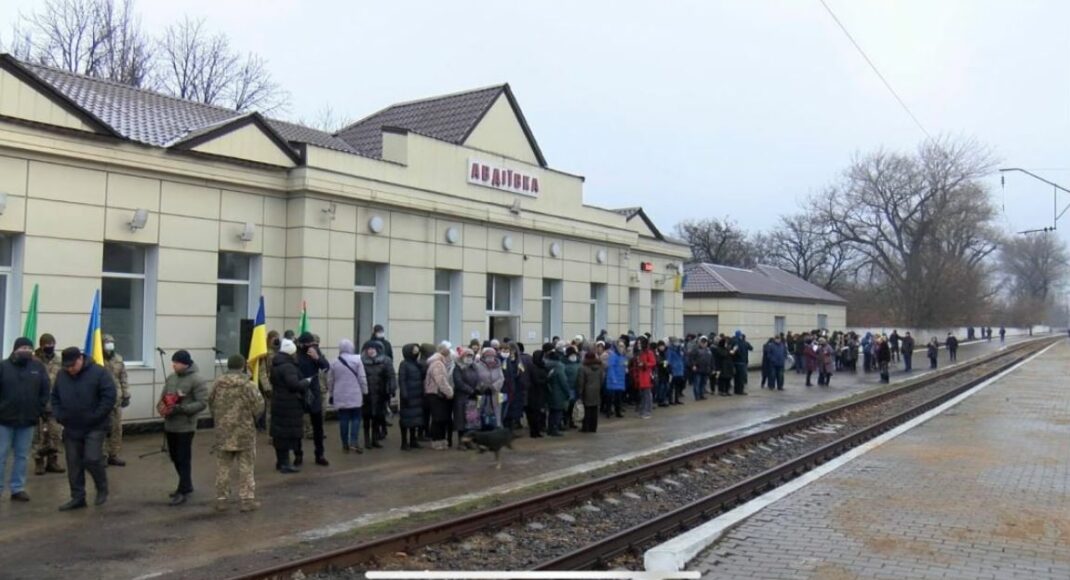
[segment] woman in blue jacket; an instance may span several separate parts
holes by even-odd
[[[622,412],[623,397],[626,386],[628,359],[626,353],[627,345],[621,340],[615,345],[609,347],[609,354],[606,372],[606,389],[609,400],[606,409],[607,418],[611,416],[610,409],[617,418],[623,417]]]
[[[682,342],[678,339],[672,339],[668,348],[667,354],[667,358],[671,375],[671,393],[670,404],[677,405],[683,404],[682,397],[686,385],[685,376],[685,371],[684,348]]]

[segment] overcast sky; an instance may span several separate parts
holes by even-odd
[[[585,202],[610,207],[642,205],[664,231],[688,217],[730,215],[749,229],[764,229],[837,177],[855,152],[914,148],[924,137],[816,0],[776,1],[611,2],[539,1],[519,2],[401,1],[139,0],[144,23],[152,33],[185,15],[206,18],[210,27],[228,33],[236,47],[266,56],[276,79],[293,94],[289,117],[311,116],[325,105],[356,118],[395,102],[509,81],[551,166],[586,176]],[[1029,1],[827,1],[930,133],[975,138],[993,148],[1004,166],[1025,167],[1070,187],[1070,34],[1070,3]],[[1003,221],[1008,230],[1042,227],[1051,221],[1051,189],[1021,176],[1008,176]],[[40,1],[6,0],[0,4],[0,29],[6,34],[19,11],[32,10]],[[996,176],[990,182],[997,207],[1005,202]],[[1061,237],[1070,240],[1070,214],[1062,222]],[[1070,194],[1060,194],[1060,207],[1070,202]]]

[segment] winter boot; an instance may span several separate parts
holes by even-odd
[[[66,469],[59,464],[57,455],[53,454],[48,457],[47,462],[45,469],[49,473],[65,473]]]

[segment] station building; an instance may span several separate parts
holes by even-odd
[[[380,322],[393,344],[511,337],[534,347],[549,337],[649,331],[660,337],[683,332],[684,301],[673,282],[689,255],[688,247],[663,236],[639,209],[616,211],[583,204],[583,177],[550,168],[508,84],[389,106],[334,134],[247,113],[185,101],[107,81],[80,76],[0,56],[0,326],[5,353],[19,333],[34,284],[39,285],[39,331],[55,334],[60,346],[82,345],[93,295],[101,289],[103,331],[114,335],[128,363],[133,399],[124,416],[129,421],[151,420],[163,377],[159,350],[189,349],[205,377],[212,377],[218,361],[243,349],[242,324],[254,315],[260,295],[265,298],[269,329],[296,328],[302,302],[306,303],[312,326],[330,352],[342,337],[361,343]]]
[[[755,348],[755,361],[760,360],[760,345],[775,334],[789,332],[804,332],[816,329],[841,330],[846,328],[846,300],[835,294],[776,267],[761,264],[753,269],[746,269],[706,263],[687,264],[683,288],[684,293],[683,320],[685,334],[705,335],[720,333],[731,335],[738,329],[743,331]]]

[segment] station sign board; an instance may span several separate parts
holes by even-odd
[[[499,163],[488,162],[477,158],[468,158],[467,179],[468,183],[533,197],[538,197],[540,189],[539,178],[532,174],[503,166]]]

